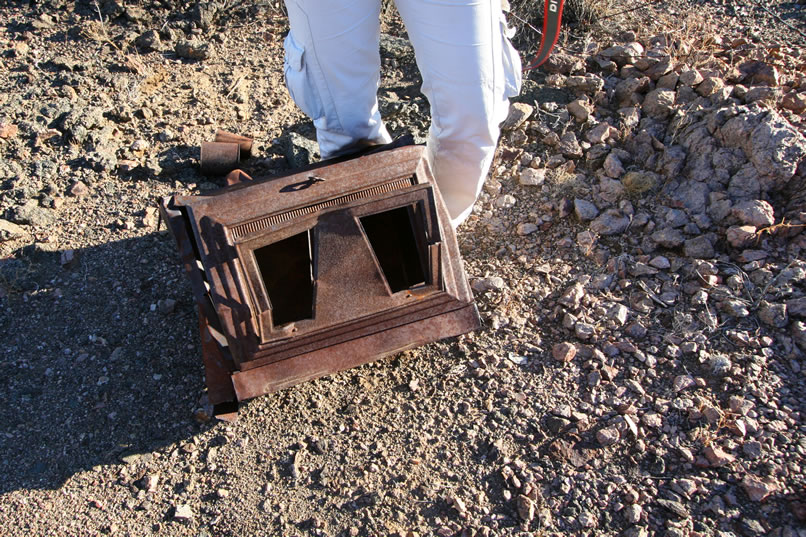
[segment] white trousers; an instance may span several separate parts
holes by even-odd
[[[422,90],[431,105],[431,122],[427,146],[432,168],[455,227],[469,215],[489,170],[499,134],[499,125],[507,116],[510,98],[520,93],[521,65],[519,57],[509,41],[499,0],[396,0],[396,6],[404,21],[423,80]],[[379,41],[381,0],[285,0],[291,29],[285,41],[285,70],[286,86],[298,107],[314,121],[322,159],[333,157],[365,142],[386,143],[392,141],[379,114],[377,94],[380,77]]]

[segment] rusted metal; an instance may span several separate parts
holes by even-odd
[[[407,348],[476,329],[480,322],[465,275],[448,213],[434,183],[422,147],[408,146],[336,163],[324,163],[282,176],[252,178],[236,169],[227,179],[233,185],[206,196],[179,196],[162,201],[161,212],[175,237],[199,307],[204,359],[211,403],[221,405],[247,399],[367,362]]]
[[[223,175],[228,173],[238,166],[240,159],[240,144],[232,142],[203,142],[201,146],[200,167],[201,172],[206,175]]]
[[[248,158],[251,154],[253,143],[253,139],[250,137],[237,134],[225,130],[219,129],[216,131],[215,142],[231,143],[235,143],[239,144],[240,150],[240,158]]]
[[[235,169],[228,174],[225,178],[225,181],[228,186],[230,186],[244,182],[253,180],[252,177],[242,170],[238,169]]]

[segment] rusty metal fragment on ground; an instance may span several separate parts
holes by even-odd
[[[203,350],[209,396],[218,413],[233,417],[237,402],[348,368],[412,347],[470,331],[479,326],[478,315],[462,266],[454,231],[421,147],[407,146],[331,163],[325,162],[283,176],[251,178],[236,170],[227,179],[231,186],[206,196],[176,196],[162,201],[161,212],[175,238],[199,308]]]
[[[203,142],[201,146],[200,161],[200,171],[206,175],[223,175],[228,173],[235,169],[239,164],[240,158],[240,144],[232,142]]]
[[[216,130],[215,142],[228,143],[235,143],[239,144],[240,150],[240,158],[248,158],[251,154],[253,143],[253,139],[250,137],[237,134],[220,129]]]

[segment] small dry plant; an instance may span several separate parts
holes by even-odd
[[[578,175],[569,171],[562,167],[557,168],[549,171],[546,175],[546,183],[549,187],[551,196],[558,198],[565,197],[569,198],[584,195],[589,190],[584,181],[580,179]]]
[[[84,25],[81,31],[82,36],[90,40],[109,45],[122,56],[120,63],[132,72],[140,76],[146,77],[152,74],[150,69],[135,50],[130,54],[121,49],[112,39],[108,33],[100,7],[97,1],[94,3],[98,16],[98,20],[90,21]]]

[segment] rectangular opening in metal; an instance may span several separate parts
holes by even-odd
[[[425,283],[425,264],[424,253],[418,246],[418,241],[415,235],[415,206],[411,205],[398,208],[366,216],[360,218],[361,224],[373,250],[388,284],[393,293],[414,287]],[[416,226],[419,230],[423,226]]]
[[[271,305],[272,325],[276,326],[300,320],[313,318],[313,296],[314,292],[311,239],[311,232],[309,230],[254,250],[255,259]]]

